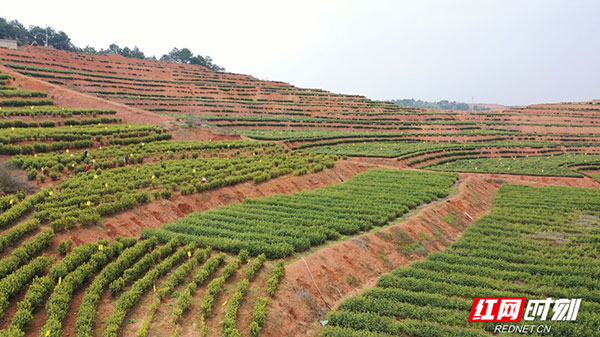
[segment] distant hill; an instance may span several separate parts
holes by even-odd
[[[390,101],[402,107],[419,108],[433,109],[452,110],[463,110],[461,111],[471,110],[482,111],[496,109],[501,109],[505,107],[498,104],[488,104],[482,103],[470,104],[462,102],[451,101],[445,100],[441,100],[437,102],[433,102],[418,100],[412,99],[400,99],[392,100]]]

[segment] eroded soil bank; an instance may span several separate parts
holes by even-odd
[[[491,209],[495,193],[501,184],[498,180],[473,177],[462,178],[454,195],[447,199],[437,201],[419,209],[416,214],[407,220],[382,229],[332,244],[289,264],[280,289],[271,303],[264,336],[316,336],[322,327],[318,320],[325,320],[328,312],[339,304],[343,298],[358,294],[362,289],[372,286],[381,275],[398,267],[423,258],[429,252],[442,250],[460,237],[463,230]],[[413,251],[401,248],[413,242],[419,242],[421,247]]]
[[[105,220],[101,226],[95,226],[87,228],[80,228],[56,234],[55,242],[72,237],[76,244],[87,242],[94,242],[100,239],[109,239],[119,236],[138,237],[146,228],[155,228],[183,217],[192,212],[203,211],[225,205],[240,202],[247,198],[257,198],[279,194],[288,194],[325,187],[334,184],[343,182],[368,169],[368,165],[345,161],[340,161],[331,169],[300,176],[286,176],[257,184],[248,182],[201,193],[184,196],[178,195],[166,200],[156,200],[127,211],[120,213]]]

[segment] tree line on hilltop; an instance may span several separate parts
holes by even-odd
[[[470,105],[466,103],[445,100],[441,100],[437,102],[433,102],[418,100],[412,99],[400,99],[392,100],[390,101],[402,107],[419,108],[435,109],[452,110],[459,110],[463,111],[470,110]],[[472,109],[478,111],[490,110],[490,108],[482,106],[476,105]]]
[[[17,41],[18,45],[39,45],[43,46],[47,45],[60,50],[93,54],[116,54],[131,58],[156,60],[155,56],[147,57],[136,45],[132,48],[126,47],[121,47],[114,43],[110,44],[108,48],[98,50],[90,46],[79,48],[72,43],[70,38],[64,31],[57,31],[51,27],[43,27],[32,25],[26,28],[23,24],[16,20],[9,21],[4,18],[0,17],[0,39],[13,39]],[[161,56],[159,60],[163,61],[204,66],[213,71],[224,71],[225,69],[214,63],[210,56],[195,55],[189,48],[173,48],[170,52]]]

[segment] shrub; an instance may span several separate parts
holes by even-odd
[[[31,168],[26,171],[27,177],[30,180],[34,180],[37,176],[37,170],[33,168]]]
[[[269,173],[263,172],[258,174],[253,177],[253,180],[255,184],[269,180],[271,177]]]
[[[250,256],[249,252],[245,249],[241,249],[238,255],[238,260],[240,264],[245,264],[248,260]]]
[[[52,170],[56,172],[63,172],[64,170],[64,165],[60,163],[59,163],[54,166],[53,166]]]
[[[316,173],[322,171],[324,168],[324,166],[320,164],[317,164],[313,166],[310,169],[310,170],[312,173]]]
[[[67,239],[69,240],[64,240],[59,243],[58,248],[59,253],[64,256],[70,251],[74,243],[72,239]]]
[[[272,297],[273,297],[277,289],[278,285],[280,281],[283,277],[284,275],[285,265],[284,261],[279,261],[274,269],[270,278],[268,279],[267,284],[267,292],[271,298]]]
[[[165,199],[169,199],[172,195],[172,191],[168,188],[167,188],[162,191],[161,192],[161,196]]]
[[[54,231],[59,232],[68,229],[74,228],[77,222],[76,218],[72,216],[65,216],[67,217],[60,218],[55,220],[50,223],[50,225]]]
[[[82,226],[87,226],[96,225],[100,224],[100,220],[101,218],[99,213],[95,210],[89,210],[91,211],[87,211],[80,214],[79,220]]]

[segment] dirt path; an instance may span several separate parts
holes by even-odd
[[[77,335],[76,327],[76,323],[79,310],[83,297],[89,285],[89,281],[85,286],[80,289],[74,294],[69,303],[69,309],[67,314],[63,322],[63,327],[62,336],[67,337],[72,337]]]
[[[119,296],[112,297],[109,291],[105,289],[98,303],[96,320],[95,327],[95,335],[100,337],[106,328],[106,323],[107,319],[114,310],[114,303]]]
[[[46,322],[48,317],[47,312],[45,308],[45,304],[33,315],[33,319],[30,326],[26,329],[26,336],[40,336],[42,333],[42,329]]]

